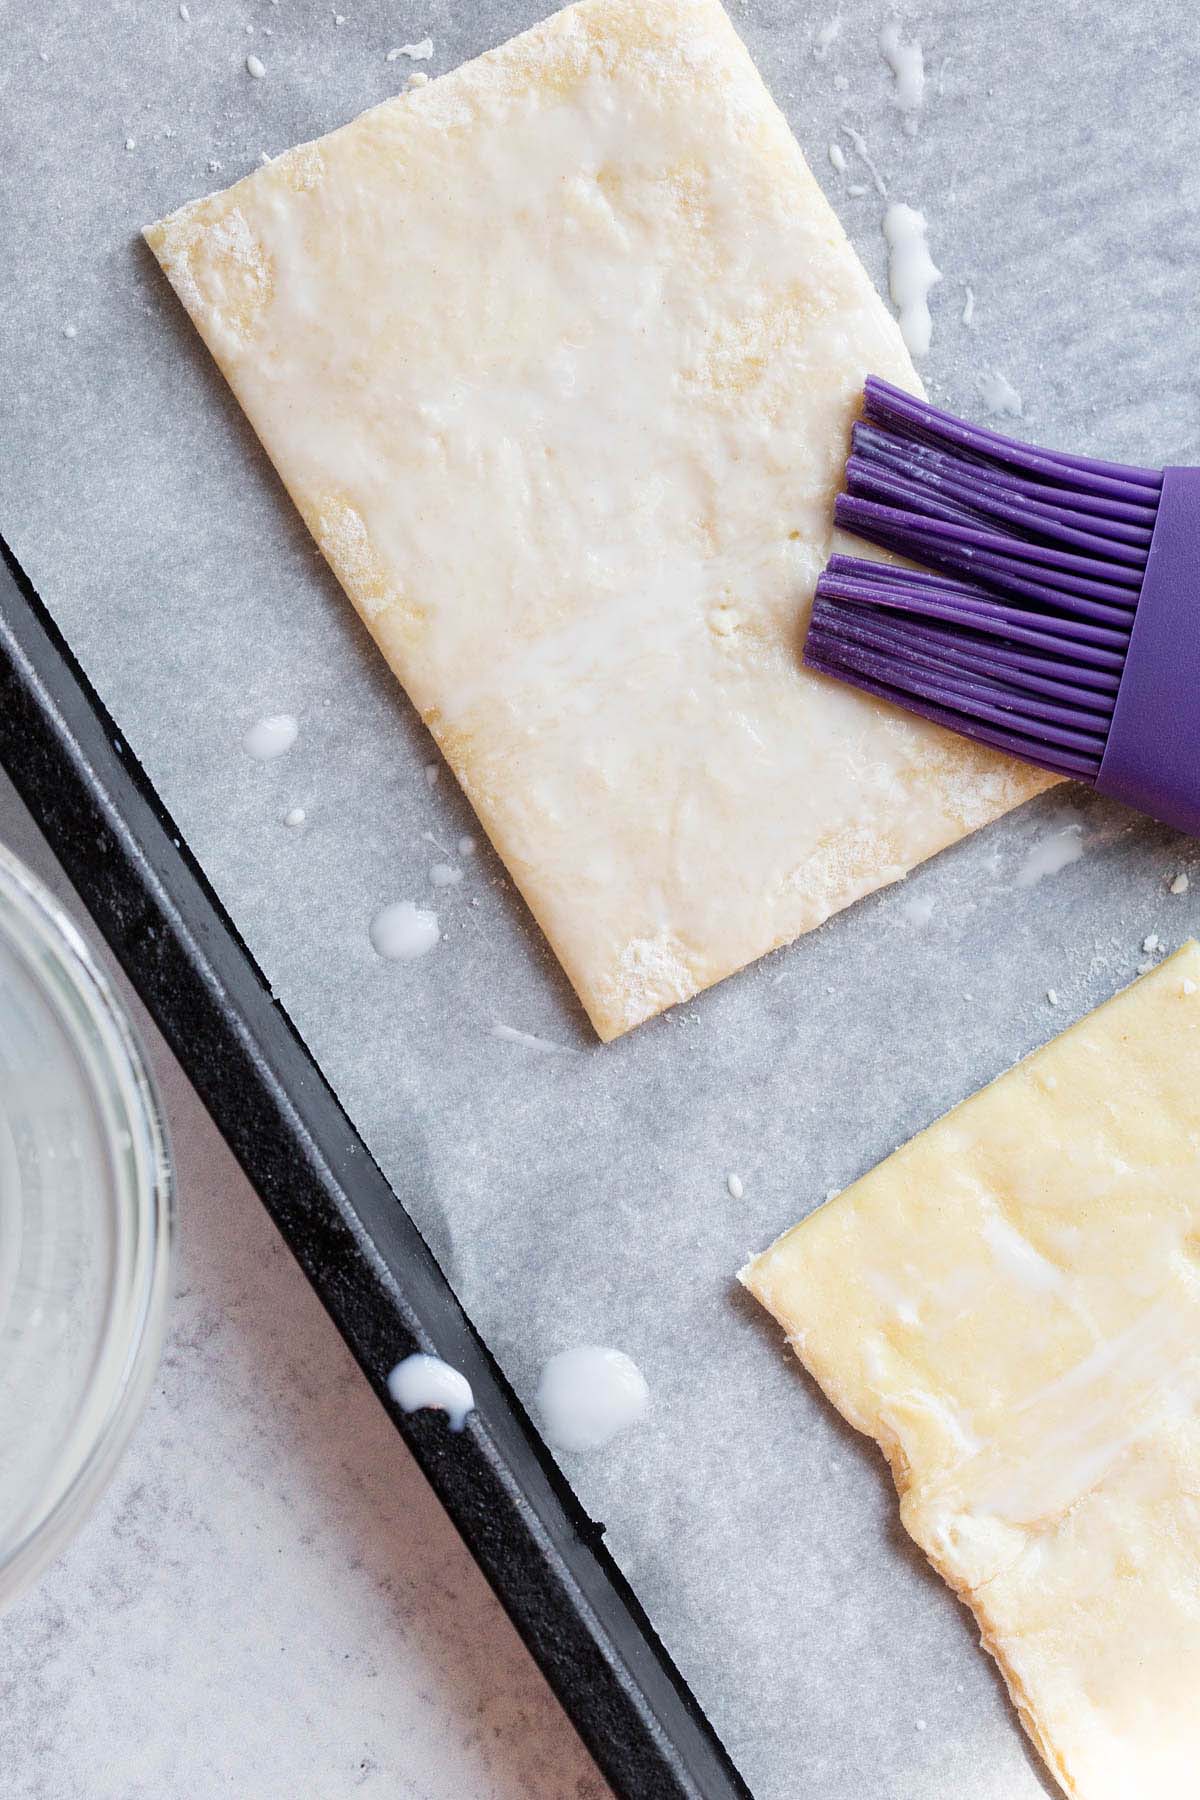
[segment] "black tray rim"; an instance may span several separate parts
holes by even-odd
[[[6,540],[0,535],[0,762],[68,875],[88,912],[181,1065],[611,1788],[623,1800],[753,1800],[745,1784],[592,1521],[568,1485],[531,1420],[459,1303],[415,1224],[363,1144],[134,755]],[[401,1356],[418,1349],[436,1352],[468,1375],[477,1406],[462,1433],[450,1433],[441,1414],[402,1414],[387,1394],[387,1374]]]

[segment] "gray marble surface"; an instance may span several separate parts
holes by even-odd
[[[6,1800],[338,1800],[363,1794],[398,1800],[602,1800],[609,1793],[162,1040],[132,1002],[164,1098],[178,1162],[180,1237],[168,1338],[153,1396],[109,1492],[64,1556],[0,1621],[0,1792]],[[67,899],[67,883],[7,781],[0,773],[0,838]]]

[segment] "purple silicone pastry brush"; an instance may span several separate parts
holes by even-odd
[[[971,425],[871,376],[834,515],[838,524],[861,538],[926,566],[918,571],[837,555],[819,578],[804,662],[969,737],[1079,780],[1192,834],[1200,834],[1200,469],[1142,469],[1040,450]]]

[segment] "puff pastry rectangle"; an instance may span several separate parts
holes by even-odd
[[[859,388],[866,372],[916,382],[899,336],[717,0],[585,0],[497,50],[175,213],[145,234],[350,598],[426,721],[603,1036],[608,1039],[801,933],[1047,784],[1041,777],[804,673],[798,659],[812,586],[829,548],[831,507]]]
[[[1194,943],[944,1118],[782,1238],[743,1272],[742,1280],[783,1325],[800,1358],[847,1420],[879,1443],[892,1465],[905,1527],[974,1612],[1028,1731],[1066,1792],[1083,1800],[1193,1800],[1200,1791],[1200,949]]]

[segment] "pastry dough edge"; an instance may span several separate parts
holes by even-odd
[[[985,1581],[973,1589],[945,1564],[935,1543],[924,1538],[915,1527],[907,1501],[911,1486],[908,1463],[899,1444],[863,1421],[852,1401],[844,1396],[838,1370],[808,1346],[803,1328],[784,1326],[787,1343],[810,1378],[853,1430],[875,1443],[888,1466],[898,1496],[901,1524],[935,1571],[970,1613],[979,1629],[981,1646],[995,1662],[1016,1715],[1047,1769],[1069,1800],[1083,1799],[1055,1744],[1042,1733],[1020,1676],[1006,1654],[1004,1637],[991,1626]],[[895,1156],[948,1122],[990,1088],[1037,1061],[1084,1021],[1121,1007],[1148,976],[1138,976],[1115,993],[957,1103],[890,1154]],[[852,1195],[856,1187],[886,1165],[890,1155],[799,1221],[737,1271],[737,1280],[780,1325],[784,1323],[772,1299],[774,1283],[768,1277],[773,1256],[819,1213]],[[1194,961],[1200,942],[1190,936],[1151,973],[1159,978],[1175,964]]]

